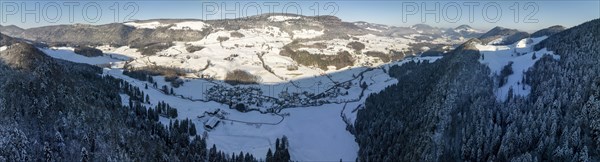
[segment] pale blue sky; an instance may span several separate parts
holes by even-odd
[[[94,24],[102,24],[132,20],[138,20],[162,18],[183,18],[212,19],[241,17],[261,13],[269,13],[271,8],[276,12],[300,13],[307,16],[320,15],[334,15],[345,21],[363,21],[398,26],[408,26],[421,23],[439,27],[453,27],[463,24],[467,24],[477,28],[486,30],[496,26],[514,28],[530,32],[553,25],[561,25],[569,27],[594,19],[600,18],[600,1],[594,0],[565,1],[561,0],[529,1],[452,1],[448,0],[406,1],[383,0],[369,1],[365,0],[333,1],[290,0],[284,1],[251,0],[235,1],[157,0],[136,1],[108,0],[62,1],[50,1],[42,0],[32,1],[20,0],[16,1],[2,0],[0,4],[0,24],[5,25],[15,25],[27,28],[40,26],[77,23]],[[221,11],[228,14],[221,15]],[[301,12],[295,9],[300,8]]]

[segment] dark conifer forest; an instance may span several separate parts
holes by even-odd
[[[498,86],[500,80],[489,77],[489,69],[477,61],[480,57],[478,52],[472,50],[472,43],[478,43],[477,39],[471,40],[436,62],[415,62],[391,68],[388,73],[398,79],[400,83],[389,87],[381,93],[371,95],[367,100],[365,108],[359,111],[354,131],[360,146],[358,161],[444,161],[450,159],[461,161],[577,161],[600,160],[600,95],[600,29],[600,20],[594,20],[551,36],[537,45],[536,49],[548,48],[561,56],[558,61],[547,54],[526,73],[525,83],[532,86],[532,93],[526,97],[513,96],[511,92],[507,101],[498,103],[492,89]]]

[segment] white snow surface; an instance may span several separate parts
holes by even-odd
[[[7,48],[7,46],[1,46],[0,48],[0,52],[6,50]]]
[[[154,22],[137,23],[139,22],[127,22],[123,24],[129,26],[130,26],[141,29],[155,29],[159,27],[165,27],[170,25],[168,24],[164,24],[157,21],[152,21]]]
[[[302,18],[299,16],[283,16],[279,15],[277,16],[271,16],[267,19],[270,21],[276,22],[280,22],[290,20],[294,20]]]
[[[293,33],[294,38],[306,39],[315,38],[324,34],[324,32],[323,31],[309,30],[303,29],[301,30],[296,30],[292,31]]]
[[[93,65],[111,65],[115,62],[119,62],[121,60],[114,59],[109,56],[103,55],[105,56],[92,57],[88,57],[74,53],[74,49],[70,47],[52,47],[54,48],[41,49],[43,52],[50,56],[54,58],[65,60],[73,62],[82,63]]]
[[[506,36],[502,36],[502,37],[497,38],[487,43],[487,45],[496,45],[502,43],[506,38]]]
[[[487,65],[491,70],[491,76],[499,75],[503,68],[505,66],[509,64],[509,62],[513,62],[512,68],[513,74],[508,76],[506,85],[505,83],[502,87],[496,89],[495,93],[498,101],[505,101],[508,97],[510,88],[511,89],[512,87],[514,95],[523,96],[527,96],[531,90],[530,86],[522,82],[525,72],[535,64],[543,55],[550,55],[555,59],[561,59],[551,51],[549,51],[545,48],[538,51],[533,50],[534,45],[547,38],[545,35],[544,37],[532,38],[525,38],[511,45],[476,45],[483,57],[483,59],[480,58],[480,63]],[[533,55],[537,55],[535,59],[533,59]]]
[[[475,33],[481,33],[481,31],[471,28],[465,28],[467,29],[463,28],[459,28],[461,29],[454,29],[454,31],[458,33],[462,32]]]
[[[165,27],[172,26],[168,29],[175,30],[197,30],[201,31],[206,28],[210,27],[210,25],[201,21],[187,21],[170,24],[168,23],[162,23],[157,21],[153,21],[151,22],[128,22],[124,23],[124,25],[131,26],[140,29],[155,29],[161,27]]]
[[[201,31],[204,29],[209,27],[210,25],[205,23],[201,21],[186,21],[184,22],[176,23],[169,29],[178,30],[197,30]]]
[[[382,30],[377,29],[369,27],[365,28],[365,29],[378,32],[382,32]]]
[[[129,46],[113,47],[107,46],[109,45],[103,45],[105,46],[101,46],[95,47],[98,49],[104,52],[105,55],[109,55],[113,58],[118,59],[125,61],[130,61],[128,60],[136,59],[144,57],[138,50],[134,48],[130,48]]]

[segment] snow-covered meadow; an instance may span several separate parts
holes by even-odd
[[[512,67],[513,74],[508,76],[506,84],[496,89],[496,96],[499,101],[505,101],[508,97],[510,88],[513,90],[514,95],[526,96],[531,92],[531,87],[525,83],[522,82],[525,72],[530,68],[545,55],[550,55],[556,59],[560,59],[560,56],[556,55],[551,51],[547,51],[546,48],[536,51],[532,47],[548,37],[544,36],[544,37],[532,38],[526,38],[510,45],[478,45],[475,47],[481,51],[482,57],[480,60],[481,63],[486,65],[491,69],[492,73],[491,75],[499,75],[503,68],[505,66],[512,62]]]

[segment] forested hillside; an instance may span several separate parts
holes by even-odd
[[[9,46],[6,50],[0,52],[0,99],[0,161],[257,161],[265,157],[255,157],[247,153],[227,153],[219,151],[214,145],[209,150],[206,145],[207,135],[198,135],[190,120],[175,120],[166,126],[158,122],[158,112],[143,105],[143,97],[131,97],[129,106],[122,106],[122,94],[139,94],[125,81],[108,76],[102,76],[102,68],[52,59],[31,45],[13,40],[9,37],[0,34],[0,46]],[[285,161],[289,159],[287,140],[275,149],[276,154],[271,157]]]
[[[600,20],[594,20],[551,36],[539,44],[536,49],[547,48],[562,57],[558,60],[545,56],[528,71],[524,82],[532,86],[532,93],[526,97],[518,97],[511,95],[506,102],[496,102],[493,91],[495,78],[489,77],[490,72],[488,68],[478,62],[479,52],[472,48],[472,44],[481,42],[477,40],[471,40],[440,60],[433,63],[413,63],[391,68],[389,73],[398,79],[398,84],[368,98],[364,109],[359,110],[354,132],[360,147],[359,161],[440,161],[452,159],[458,161],[548,161],[580,161],[599,160],[600,128],[600,30]]]

